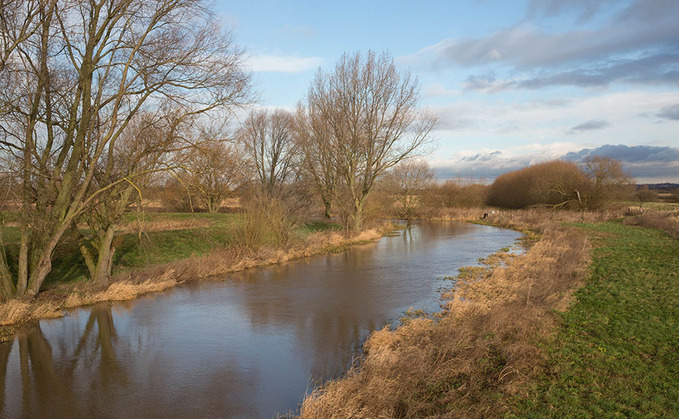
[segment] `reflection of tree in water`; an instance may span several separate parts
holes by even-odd
[[[81,404],[88,399],[77,396],[75,387],[78,363],[93,364],[98,359],[99,369],[94,376],[99,377],[105,388],[108,382],[125,380],[124,371],[119,367],[113,348],[113,340],[116,336],[110,306],[97,306],[92,308],[85,330],[77,343],[65,346],[74,348],[72,354],[55,358],[51,345],[45,337],[39,324],[20,329],[15,336],[14,341],[0,344],[0,379],[2,383],[0,399],[0,406],[5,414],[10,411],[22,416],[39,416],[44,417],[65,415],[70,416],[79,416],[84,413]],[[11,351],[17,349],[21,394],[21,406],[6,405],[19,400],[6,400],[5,396],[9,387],[17,388],[20,383],[8,382],[8,369],[17,366],[9,364]]]
[[[376,250],[374,245],[350,249],[342,254],[313,260],[309,263],[299,262],[245,272],[235,276],[248,283],[248,290],[238,295],[242,297],[238,302],[238,311],[246,314],[251,325],[259,331],[293,330],[295,335],[294,352],[310,369],[311,385],[340,376],[360,353],[361,344],[371,331],[382,328],[389,319],[388,305],[374,300],[381,297],[365,290],[375,290],[374,281],[383,281],[379,272],[366,272],[364,268],[373,264]]]
[[[0,397],[0,404],[3,414],[10,416],[32,416],[49,417],[65,409],[72,410],[75,398],[66,382],[60,378],[53,362],[51,345],[44,336],[39,324],[18,331],[13,342],[7,342],[0,344],[0,381],[2,381],[2,393]],[[14,349],[15,355],[12,360],[18,362],[20,382],[6,382],[11,368],[18,366],[9,364],[11,354]],[[6,398],[7,391],[17,393],[20,388],[20,397]]]
[[[84,363],[90,365],[95,365],[98,358],[99,363],[98,372],[92,375],[97,380],[90,383],[91,388],[99,387],[104,392],[113,382],[122,385],[127,385],[127,377],[124,369],[120,366],[114,351],[114,344],[117,338],[110,304],[101,304],[93,307],[83,333],[73,354],[71,361],[71,369],[70,373],[71,379],[78,363]],[[96,324],[96,334],[94,331]]]
[[[255,417],[256,407],[246,400],[239,400],[232,389],[256,388],[257,377],[244,373],[226,359],[212,360],[213,366],[196,374],[182,375],[169,366],[180,364],[191,355],[182,353],[180,357],[159,360],[157,347],[164,343],[142,338],[143,334],[151,333],[147,325],[133,327],[138,336],[133,333],[118,338],[110,303],[92,307],[84,326],[77,321],[77,316],[58,320],[63,322],[51,344],[39,324],[19,330],[11,342],[0,343],[0,417],[134,417],[162,416],[185,417],[200,412],[210,417],[232,416]],[[131,339],[139,338],[138,346]]]
[[[380,272],[380,263],[386,264],[386,272],[390,272],[390,261],[408,258],[410,253],[438,242],[436,238],[461,234],[474,228],[461,223],[418,223],[416,227],[405,228],[397,236],[382,241],[378,244],[351,248],[341,254],[315,259],[250,271],[236,276],[252,285],[248,291],[240,293],[243,309],[253,327],[260,330],[284,330],[292,328],[296,336],[295,353],[309,366],[312,384],[342,375],[360,353],[362,344],[371,331],[380,329],[393,319],[392,306],[393,296],[390,291],[396,278],[389,277],[392,273]]]

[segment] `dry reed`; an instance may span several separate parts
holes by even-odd
[[[629,225],[637,225],[648,228],[653,228],[661,230],[665,232],[672,237],[679,240],[679,215],[675,212],[658,212],[656,213],[650,213],[627,219],[624,222]]]
[[[210,226],[209,221],[200,219],[188,218],[189,219],[169,220],[163,220],[131,222],[120,224],[116,226],[116,231],[124,232],[128,233],[141,231],[146,232],[164,231],[175,230],[192,229],[205,228]]]

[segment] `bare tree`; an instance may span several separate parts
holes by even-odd
[[[51,267],[52,251],[72,223],[107,191],[121,184],[130,183],[137,173],[94,186],[95,177],[102,166],[114,165],[116,144],[138,112],[155,109],[166,100],[182,115],[188,116],[236,105],[246,101],[249,78],[241,69],[242,50],[235,48],[229,35],[223,33],[201,1],[189,0],[87,0],[25,1],[35,9],[35,21],[40,23],[22,38],[6,32],[2,36],[18,43],[5,62],[12,62],[12,72],[8,75],[13,89],[3,95],[3,109],[7,103],[10,110],[0,116],[6,132],[2,147],[16,163],[21,189],[20,243],[17,272],[14,277],[5,263],[0,268],[0,278],[11,278],[1,289],[20,295],[37,295]]]
[[[370,50],[365,56],[359,53],[343,55],[331,73],[318,72],[310,88],[307,99],[307,112],[323,122],[319,125],[328,130],[327,134],[319,136],[312,133],[308,137],[309,141],[324,142],[317,147],[327,147],[337,179],[342,183],[336,190],[336,197],[340,205],[351,208],[352,228],[357,232],[363,228],[363,207],[378,178],[400,161],[426,152],[428,136],[437,122],[434,117],[418,109],[419,97],[419,83],[406,72],[401,74],[397,71],[392,58],[386,53],[377,56]]]
[[[421,204],[421,196],[418,196],[431,185],[434,173],[427,162],[423,160],[405,160],[393,167],[388,173],[386,181],[389,190],[394,194],[398,206],[397,215],[409,223],[414,217],[417,209]]]
[[[80,231],[76,225],[72,225],[72,232],[76,237],[92,281],[101,286],[109,285],[116,247],[114,243],[115,227],[132,202],[142,200],[141,191],[153,173],[170,169],[175,166],[167,160],[185,146],[182,133],[185,129],[186,121],[183,116],[172,109],[162,108],[155,113],[143,112],[133,117],[127,128],[113,145],[112,158],[103,158],[97,166],[90,188],[92,192],[101,191],[76,220],[87,223],[89,229],[85,232]]]
[[[246,159],[256,180],[261,186],[261,190],[268,196],[279,196],[285,184],[295,176],[298,163],[296,145],[293,139],[293,116],[288,112],[279,109],[271,113],[264,110],[252,111],[239,131],[238,137],[243,146]]]
[[[200,198],[209,213],[217,212],[222,201],[235,193],[246,182],[244,163],[241,151],[233,144],[223,141],[211,141],[190,149],[184,154],[182,166],[184,170],[180,175],[183,183],[193,195]]]
[[[592,209],[599,209],[607,203],[616,198],[621,199],[630,196],[634,188],[633,182],[630,176],[624,172],[621,162],[612,158],[596,156],[585,158],[582,168],[589,181],[588,187],[584,194],[583,199],[587,208]]]
[[[324,207],[324,217],[330,220],[333,201],[337,191],[337,176],[332,153],[331,130],[321,113],[311,108],[311,103],[308,111],[299,103],[295,117],[295,137],[302,160],[301,168],[312,181],[315,192],[320,198]]]

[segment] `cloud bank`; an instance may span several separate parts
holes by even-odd
[[[470,75],[464,84],[464,89],[489,93],[512,89],[538,89],[551,86],[604,87],[616,82],[651,86],[656,85],[679,86],[679,25],[676,18],[679,14],[679,2],[663,0],[609,1],[562,0],[542,1],[533,0],[529,6],[527,19],[482,38],[456,38],[444,39],[403,59],[414,64],[421,63],[431,71],[457,67],[476,68],[476,72]],[[541,18],[566,14],[575,14],[579,22],[588,22],[605,12],[611,15],[603,18],[599,26],[591,25],[577,26],[573,29],[560,32],[549,30],[547,25],[539,26]],[[502,77],[488,72],[487,68],[501,70]]]
[[[520,169],[529,165],[558,158],[579,163],[592,156],[610,157],[621,161],[624,169],[640,183],[679,182],[679,148],[667,146],[647,146],[605,145],[597,148],[583,148],[578,151],[561,154],[554,153],[561,147],[529,150],[524,152],[520,150],[492,150],[479,153],[462,153],[447,161],[441,161],[433,163],[438,179],[446,179],[458,177],[490,181],[504,173]]]

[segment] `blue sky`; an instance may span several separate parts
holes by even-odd
[[[589,153],[610,155],[623,161],[624,167],[641,182],[679,181],[679,1],[673,0],[417,1],[233,1],[216,2],[217,13],[225,26],[233,31],[238,44],[248,49],[247,65],[253,72],[260,106],[291,108],[303,98],[317,69],[331,70],[343,52],[389,51],[402,71],[410,70],[421,83],[421,103],[437,115],[440,122],[434,136],[438,147],[428,158],[440,178],[460,176],[491,179],[501,173],[552,158],[581,158]]]

